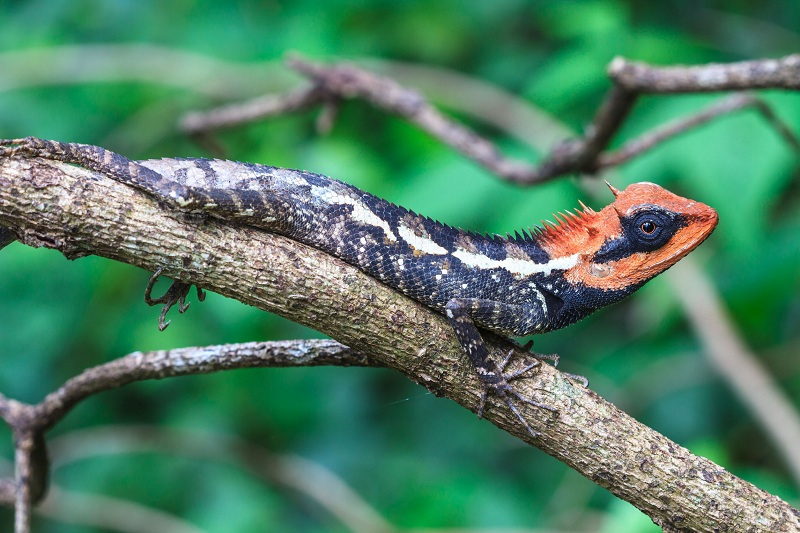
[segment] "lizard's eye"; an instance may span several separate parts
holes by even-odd
[[[644,251],[651,251],[657,249],[666,244],[680,227],[680,222],[673,213],[664,210],[648,209],[635,214],[627,221],[628,234],[633,249]]]
[[[680,215],[660,207],[647,205],[641,207],[631,215],[621,218],[620,222],[623,228],[623,235],[617,238],[608,240],[596,253],[593,259],[594,263],[605,263],[623,258],[635,253],[650,252],[657,250],[666,245],[685,223]]]
[[[635,215],[631,225],[636,234],[634,238],[647,242],[657,241],[664,231],[665,227],[669,224],[669,220],[662,213],[649,211],[645,211]]]
[[[640,226],[641,231],[645,233],[646,234],[652,234],[656,231],[657,227],[657,226],[653,221],[647,220],[643,222],[642,222]]]

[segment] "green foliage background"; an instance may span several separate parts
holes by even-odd
[[[176,119],[184,112],[288,88],[300,82],[279,63],[286,51],[296,50],[312,58],[377,59],[415,63],[463,74],[510,91],[578,132],[588,123],[609,85],[604,68],[615,55],[664,64],[732,61],[785,55],[800,49],[800,13],[794,0],[707,2],[542,1],[498,0],[492,2],[220,1],[5,1],[0,3],[0,137],[36,136],[103,145],[134,159],[209,155],[176,131]],[[539,451],[529,448],[450,402],[436,398],[388,370],[319,368],[245,371],[137,384],[86,401],[52,431],[57,461],[52,481],[71,492],[120,498],[162,510],[207,531],[348,531],[341,522],[297,491],[261,480],[224,459],[199,458],[189,446],[184,453],[126,452],[126,443],[88,437],[86,431],[114,425],[149,425],[201,432],[197,445],[236,435],[272,453],[296,455],[329,469],[399,528],[523,528],[572,531],[659,531],[644,515]],[[647,179],[714,206],[722,216],[719,229],[695,255],[723,297],[737,329],[796,405],[800,405],[800,274],[800,197],[796,157],[764,120],[745,112],[681,137],[622,167],[609,177],[618,186]],[[159,334],[156,309],[145,307],[141,296],[149,273],[96,257],[69,262],[56,252],[14,244],[0,252],[0,393],[33,403],[81,370],[133,351],[240,341],[310,337],[317,333],[213,294]],[[761,427],[711,367],[665,280],[658,278],[630,299],[573,327],[537,338],[537,351],[561,353],[563,370],[588,376],[595,390],[670,438],[797,505],[798,489]],[[590,197],[597,186],[573,177],[525,190],[507,185],[399,119],[358,102],[346,104],[329,136],[317,135],[311,110],[223,133],[231,159],[308,169],[340,178],[427,215],[470,229],[504,232],[533,224],[584,199],[599,208],[611,197]],[[643,98],[616,143],[702,107],[720,95]],[[787,124],[800,131],[800,100],[795,93],[763,93]],[[45,59],[72,45],[96,45],[93,52],[109,59],[101,68],[87,48],[81,61],[48,65]],[[536,161],[541,154],[479,123],[473,123],[510,153]],[[169,50],[193,54],[233,70],[197,69],[198,62],[165,58]],[[76,532],[88,529],[40,516],[35,531]],[[10,432],[2,428],[0,448],[7,462],[13,458]],[[108,44],[152,44],[127,57]],[[12,513],[0,510],[0,531],[11,530]],[[98,507],[75,505],[76,513],[98,513]],[[447,107],[449,87],[433,99]],[[141,64],[161,74],[141,76]]]

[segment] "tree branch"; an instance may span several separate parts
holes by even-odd
[[[702,65],[655,67],[645,63],[630,61],[620,57],[614,58],[608,68],[608,76],[619,86],[629,91],[641,93],[685,93],[731,91],[772,88],[795,90],[800,89],[800,53],[777,59],[763,59],[730,63],[715,63]]]
[[[138,381],[208,373],[232,369],[301,366],[383,366],[378,362],[352,351],[347,347],[331,340],[309,340],[301,341],[256,342],[217,346],[187,348],[131,354],[88,370],[73,378],[34,407],[32,415],[36,422],[36,430],[47,430],[60,420],[78,403],[98,393]]]
[[[47,485],[48,463],[43,434],[65,417],[78,403],[99,393],[139,381],[246,368],[335,365],[340,366],[382,366],[379,362],[354,352],[347,347],[331,340],[297,341],[256,342],[228,345],[186,348],[165,351],[137,352],[87,370],[71,379],[37,405],[27,405],[0,394],[0,415],[15,431],[18,453],[24,454],[17,458],[17,479],[12,485],[29,488],[31,494],[25,498],[35,503],[44,495]],[[16,495],[0,490],[0,504],[11,505],[20,501],[20,492]],[[0,480],[0,487],[12,484],[11,480]]]
[[[337,259],[282,237],[163,209],[156,200],[94,172],[54,161],[8,159],[0,160],[0,225],[7,226],[26,244],[58,249],[71,259],[94,254],[153,270],[162,266],[166,274],[310,326],[400,372],[438,395],[447,397],[475,412],[483,390],[444,318]],[[520,407],[529,424],[543,435],[534,440],[500,401],[491,397],[485,416],[489,421],[557,458],[621,498],[631,502],[667,530],[705,531],[746,525],[752,531],[792,531],[800,528],[800,514],[786,503],[740,479],[706,459],[698,457],[636,421],[588,389],[578,386],[551,366],[541,365],[533,375],[517,384],[521,393],[560,410],[556,418],[534,408]],[[486,340],[495,357],[500,357],[513,345],[488,334]]]
[[[709,122],[726,114],[745,109],[753,109],[762,115],[795,151],[800,153],[800,143],[785,123],[779,119],[765,101],[747,93],[735,93],[716,102],[701,111],[654,129],[628,142],[616,151],[608,151],[598,155],[596,164],[598,168],[604,168],[619,165],[655,147],[662,142]]]
[[[319,86],[305,86],[298,89],[277,95],[266,95],[241,103],[219,107],[206,112],[196,112],[187,113],[180,121],[179,128],[190,134],[202,133],[208,130],[214,130],[237,127],[255,121],[307,108],[322,103],[326,94]]]

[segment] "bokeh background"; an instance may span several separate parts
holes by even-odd
[[[0,137],[34,136],[102,145],[134,159],[210,155],[176,129],[182,113],[296,87],[303,82],[281,63],[288,50],[319,60],[349,59],[392,73],[497,142],[507,153],[536,162],[551,142],[587,125],[610,85],[604,69],[615,55],[662,64],[722,62],[787,55],[800,49],[800,13],[794,0],[709,2],[541,1],[497,0],[492,2],[222,1],[0,1]],[[263,531],[356,532],[346,513],[402,530],[659,532],[645,516],[545,454],[514,439],[447,400],[438,399],[390,370],[339,368],[240,371],[135,384],[85,401],[49,434],[53,444],[55,497],[35,519],[35,531]],[[800,400],[800,192],[796,154],[759,115],[746,111],[680,137],[603,176],[618,186],[647,179],[716,207],[722,219],[717,232],[692,257],[721,299],[733,329],[785,399],[796,422]],[[149,272],[95,257],[69,261],[56,252],[13,244],[0,252],[0,393],[33,403],[82,370],[134,351],[255,340],[313,337],[318,333],[214,294],[174,320],[164,333],[157,331],[157,311],[141,300]],[[668,437],[797,506],[799,471],[709,358],[697,334],[704,321],[688,320],[674,289],[682,278],[676,269],[652,282],[633,297],[566,330],[537,337],[537,351],[561,353],[563,370],[588,376],[594,390]],[[306,169],[337,177],[424,214],[473,230],[503,232],[532,225],[583,200],[598,209],[611,200],[595,178],[567,177],[528,190],[506,184],[407,123],[360,102],[348,102],[328,136],[315,131],[316,111],[306,111],[224,132],[219,136],[231,159]],[[721,95],[643,97],[614,144],[703,107]],[[759,92],[788,125],[800,131],[800,98],[791,92]],[[487,109],[489,95],[509,101],[513,111],[492,127],[475,117]],[[13,455],[10,431],[0,427],[1,472],[9,474]],[[11,530],[12,512],[1,510],[0,531]]]

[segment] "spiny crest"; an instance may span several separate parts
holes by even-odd
[[[478,232],[466,229],[457,228],[458,231],[468,237],[474,239],[487,241],[491,241],[502,244],[507,242],[522,243],[534,241],[535,230],[530,229],[526,230],[515,231],[514,235],[507,233],[505,235],[489,233]]]
[[[575,231],[582,231],[592,224],[598,213],[579,200],[581,208],[574,211],[560,212],[554,215],[556,222],[542,221],[540,226],[536,226],[516,231],[512,234],[506,233],[506,235],[475,232],[471,230],[456,229],[470,238],[482,239],[499,243],[507,242],[522,243],[535,242],[539,244],[555,243],[568,238],[570,234],[575,235]]]
[[[412,210],[395,204],[390,204],[393,208],[397,209],[401,213],[405,213],[419,220],[425,225],[429,227],[434,227],[438,226],[442,227],[446,227],[446,225],[433,218],[423,215],[419,214]]]
[[[535,239],[541,244],[555,244],[575,237],[578,232],[583,233],[592,225],[596,218],[598,213],[584,204],[583,202],[579,202],[581,206],[580,210],[561,212],[554,214],[555,222],[547,221],[542,221],[541,226],[534,228]]]
[[[516,230],[513,235],[507,232],[505,236],[495,235],[494,237],[496,241],[498,236],[504,242],[522,243],[529,242],[533,239],[529,233],[530,229],[528,231],[524,230]]]

